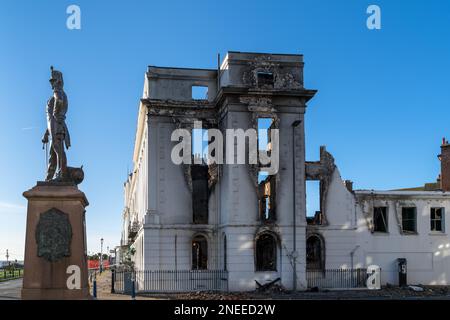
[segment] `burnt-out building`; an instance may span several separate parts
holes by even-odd
[[[150,66],[145,74],[144,91],[140,103],[133,159],[134,168],[125,184],[125,207],[123,215],[122,244],[135,247],[134,261],[137,270],[175,271],[201,270],[205,275],[207,271],[226,271],[228,290],[236,291],[254,290],[258,285],[279,279],[278,283],[287,288],[306,288],[305,253],[306,220],[305,209],[305,185],[304,116],[307,103],[317,91],[305,89],[303,81],[303,56],[294,54],[271,54],[236,52],[228,52],[216,69],[171,68]],[[174,131],[180,129],[193,133],[195,121],[201,121],[201,130],[206,133],[216,130],[223,134],[223,148],[214,152],[223,154],[223,163],[212,163],[203,155],[196,155],[191,163],[174,163],[172,153],[179,140],[171,140]],[[227,129],[258,132],[255,140],[245,136],[245,151],[253,147],[259,152],[263,150],[269,155],[278,154],[278,169],[269,173],[259,161],[252,163],[247,155],[244,163],[230,163],[228,145],[236,146],[235,161],[239,156],[239,142],[237,137],[227,135]],[[278,141],[271,141],[276,131]]]
[[[302,55],[229,52],[215,69],[173,68],[150,66],[145,75],[143,95],[140,101],[133,159],[134,167],[125,184],[125,207],[123,212],[122,251],[127,247],[134,248],[133,260],[139,273],[137,279],[138,290],[175,291],[210,290],[251,291],[262,285],[275,282],[288,289],[303,290],[313,286],[360,286],[365,278],[365,270],[372,265],[380,266],[382,284],[398,282],[398,261],[407,261],[409,283],[449,285],[450,279],[450,242],[448,236],[450,220],[445,218],[450,209],[450,146],[444,139],[440,155],[441,173],[437,181],[417,188],[390,191],[354,190],[351,180],[342,180],[334,158],[323,146],[320,150],[320,158],[315,161],[306,161],[304,124],[307,104],[317,91],[304,88]],[[316,181],[319,185],[319,210],[311,217],[306,216],[306,181]],[[208,146],[205,150],[195,150],[192,135],[196,130],[206,137]],[[250,150],[257,150],[256,162]],[[177,149],[181,142],[187,148]],[[276,161],[276,170],[270,168]]]

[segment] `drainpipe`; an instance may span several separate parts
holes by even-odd
[[[175,259],[175,271],[179,270],[178,269],[177,258],[177,235],[175,235],[174,244],[174,249],[175,253],[174,251],[175,255],[174,257]]]
[[[293,177],[292,182],[293,180],[293,290],[297,292],[297,266],[296,233],[296,206],[295,208],[296,201],[295,197],[296,193],[296,181],[295,158],[295,128],[302,122],[299,120],[295,120],[292,124],[292,153],[293,153],[292,157]]]
[[[353,269],[354,263],[354,254],[356,251],[360,246],[361,245],[357,245],[350,253],[351,263],[351,269]]]

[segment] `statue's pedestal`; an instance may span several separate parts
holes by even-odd
[[[51,299],[89,299],[88,273],[85,222],[85,207],[89,205],[86,197],[75,185],[67,183],[38,182],[36,186],[23,194],[28,201],[24,270],[22,299],[38,299],[42,300]]]

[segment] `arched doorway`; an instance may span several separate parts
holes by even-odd
[[[263,233],[257,237],[255,245],[256,263],[256,271],[277,271],[277,242],[275,236],[269,233]]]
[[[314,270],[323,270],[325,266],[325,259],[324,244],[322,239],[319,235],[313,234],[315,235],[311,235],[307,238],[306,247],[306,265],[307,269]]]

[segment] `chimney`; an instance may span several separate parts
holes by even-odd
[[[353,182],[350,180],[346,180],[344,181],[345,187],[346,187],[348,191],[353,192]]]
[[[440,178],[441,186],[441,190],[446,192],[450,191],[450,145],[447,140],[443,137],[441,148],[441,153],[438,157],[441,162],[441,171]]]

